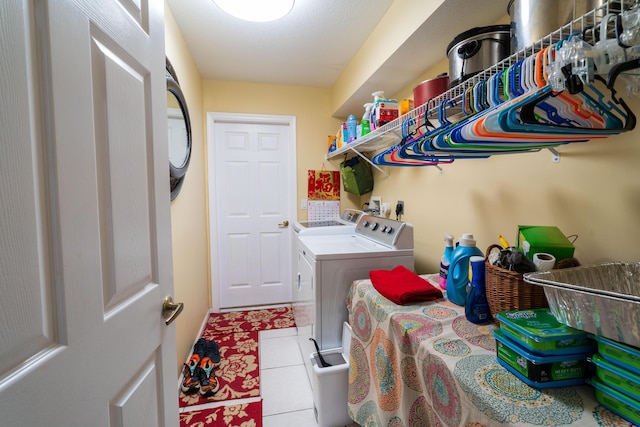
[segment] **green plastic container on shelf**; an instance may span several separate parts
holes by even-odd
[[[636,400],[640,400],[640,376],[616,365],[608,361],[599,354],[595,354],[589,359],[596,367],[596,375],[603,383],[620,392]]]
[[[636,425],[640,425],[640,402],[625,395],[606,385],[595,376],[588,381],[595,389],[596,399],[606,408]]]
[[[531,353],[511,340],[500,330],[494,330],[493,334],[496,339],[496,350],[499,363],[527,384],[535,388],[545,388],[569,386],[583,384],[585,380],[591,373],[590,366],[587,359],[592,353],[571,354],[542,356]]]
[[[598,353],[604,358],[612,363],[636,374],[640,376],[640,349],[599,336],[595,336],[595,340],[597,341]]]
[[[497,313],[496,317],[501,323],[500,327],[506,336],[531,352],[543,355],[557,355],[579,353],[594,352],[597,346],[595,342],[588,333],[567,326],[557,321],[547,307],[538,309],[524,310]]]

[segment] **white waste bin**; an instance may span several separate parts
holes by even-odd
[[[348,415],[347,407],[349,364],[349,356],[351,329],[348,323],[344,321],[341,348],[322,350],[320,352],[325,361],[332,366],[322,367],[317,351],[310,355],[312,367],[312,387],[314,403],[314,410],[319,427],[340,427],[354,423]]]

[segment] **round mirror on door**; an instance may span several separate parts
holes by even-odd
[[[190,120],[187,105],[180,87],[177,76],[170,62],[167,57],[166,65],[167,103],[168,129],[169,155],[171,201],[176,198],[182,187],[191,156],[191,149],[192,141]]]

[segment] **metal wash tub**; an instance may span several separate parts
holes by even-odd
[[[526,283],[543,286],[551,311],[558,321],[569,326],[633,346],[640,347],[640,263],[606,263],[600,265],[553,270],[546,272],[528,273],[523,276]]]

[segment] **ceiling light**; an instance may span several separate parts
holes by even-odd
[[[295,0],[212,0],[216,5],[225,12],[240,19],[257,22],[265,22],[277,20],[287,15],[293,7]]]

